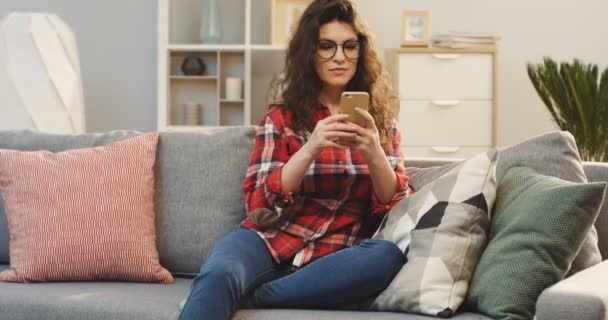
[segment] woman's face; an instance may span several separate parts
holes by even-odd
[[[356,71],[358,58],[360,53],[360,45],[356,34],[353,28],[347,23],[336,20],[321,25],[315,60],[316,71],[323,84],[324,87],[335,87],[343,89],[353,77]]]

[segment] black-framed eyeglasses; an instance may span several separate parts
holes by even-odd
[[[324,39],[325,40],[320,40],[317,46],[317,54],[323,59],[333,59],[337,51],[338,46],[341,46],[344,56],[349,59],[358,59],[360,55],[360,50],[361,44],[359,40],[349,40],[340,44],[333,41]]]

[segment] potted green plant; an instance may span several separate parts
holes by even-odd
[[[582,160],[608,162],[608,68],[603,71],[600,77],[597,65],[584,63],[577,59],[570,63],[565,62],[557,63],[546,56],[543,63],[536,64],[528,63],[527,68],[529,77],[536,91],[560,128],[569,131],[575,138]]]

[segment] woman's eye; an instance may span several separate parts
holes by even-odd
[[[358,49],[358,43],[354,42],[350,43],[345,43],[344,45],[345,49],[350,50],[354,50]]]
[[[331,49],[333,48],[333,44],[329,43],[320,43],[319,47],[322,49],[327,50],[327,49]]]

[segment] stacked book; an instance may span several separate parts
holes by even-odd
[[[431,37],[431,42],[433,47],[456,48],[467,48],[490,47],[496,46],[497,41],[500,40],[500,36],[496,33],[474,32],[448,32],[450,33],[436,34]]]

